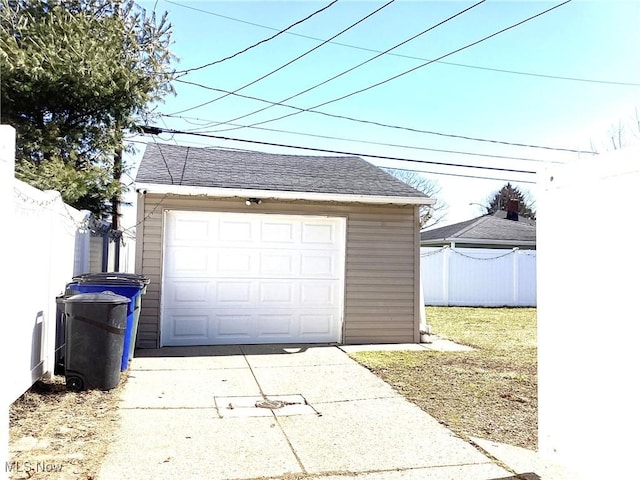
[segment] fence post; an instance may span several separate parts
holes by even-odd
[[[15,129],[7,125],[0,125],[0,216],[4,225],[10,228],[14,223],[14,204],[13,193],[15,158]],[[9,299],[13,298],[8,289],[9,285],[8,279],[4,278],[0,281],[0,288],[9,300],[3,305],[5,321],[0,322],[0,337],[3,343],[0,347],[2,365],[9,366],[9,370],[11,370],[13,352],[11,344],[11,337],[8,323],[14,316],[14,307]],[[8,387],[2,389],[0,406],[2,413],[0,431],[0,460],[2,467],[10,460],[8,454],[9,432],[9,407],[13,400],[10,396]],[[0,245],[0,260],[4,272],[10,272],[12,263],[9,258],[12,254],[12,248],[11,235],[3,235]],[[8,479],[8,472],[3,468],[0,477]],[[12,382],[11,371],[7,378],[3,379],[7,382]]]
[[[449,306],[449,281],[450,259],[450,248],[446,246],[443,250],[443,256],[442,260],[443,270],[442,276],[443,286],[443,300],[444,306]]]
[[[512,298],[513,306],[518,306],[519,297],[518,293],[519,289],[519,248],[514,246],[513,250],[512,271],[513,280],[512,285]]]

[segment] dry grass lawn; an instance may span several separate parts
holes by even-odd
[[[537,450],[537,355],[536,310],[528,308],[489,308],[427,307],[427,317],[436,335],[476,348],[471,352],[362,352],[352,356],[395,388],[399,392],[463,438],[475,436],[530,449]]]

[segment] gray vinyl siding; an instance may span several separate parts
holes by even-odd
[[[149,194],[139,195],[138,222],[142,222],[137,229],[136,267],[138,272],[150,278],[151,282],[142,301],[137,345],[142,348],[156,348],[159,344],[159,328],[162,268],[163,213],[164,209],[264,213],[297,214],[340,216],[347,218],[345,265],[345,298],[342,342],[346,344],[371,343],[401,343],[419,341],[419,309],[419,231],[416,211],[417,207],[406,206],[325,203],[313,202],[264,200],[260,206],[247,207],[242,199],[212,199]]]

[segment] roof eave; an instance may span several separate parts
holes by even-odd
[[[446,238],[436,239],[420,240],[420,246],[439,246],[443,244],[448,244],[452,243],[459,244],[482,244],[507,245],[536,246],[536,241],[528,240],[509,240],[487,239],[466,238],[460,237],[450,237]]]
[[[349,194],[287,191],[263,190],[208,187],[147,183],[141,182],[136,184],[136,190],[149,193],[183,195],[188,196],[193,195],[215,197],[227,197],[291,200],[328,201],[350,203],[389,204],[412,205],[434,205],[435,199],[425,197],[415,197]]]

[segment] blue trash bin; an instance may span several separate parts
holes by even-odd
[[[142,282],[129,279],[119,278],[109,278],[105,276],[101,278],[87,276],[83,278],[77,277],[77,280],[67,284],[67,291],[82,293],[93,293],[112,292],[127,298],[130,300],[127,305],[127,316],[126,327],[121,365],[121,371],[127,370],[132,356],[133,348],[132,340],[134,341],[135,337],[134,328],[136,328],[135,321],[136,305],[140,306],[139,299],[144,286]]]

